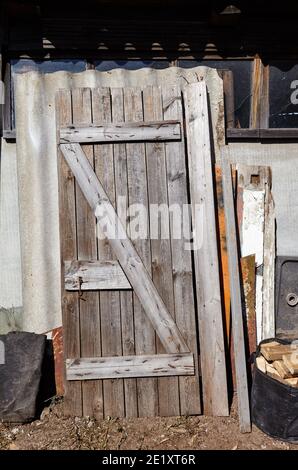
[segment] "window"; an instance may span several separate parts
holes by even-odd
[[[232,111],[234,115],[234,127],[241,128],[248,128],[249,124],[251,95],[251,83],[252,61],[248,60],[206,60],[202,61],[186,60],[179,61],[179,66],[188,68],[202,65],[217,69],[222,71],[227,70],[232,71],[233,75],[233,91],[232,96],[226,96],[226,102],[229,98],[231,102]]]
[[[269,128],[298,128],[298,65],[291,62],[286,62],[275,62],[270,65],[269,70]]]

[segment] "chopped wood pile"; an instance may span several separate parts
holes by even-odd
[[[258,369],[275,379],[285,384],[298,388],[298,344],[283,344],[273,341],[261,345],[261,355],[256,360],[256,365]]]

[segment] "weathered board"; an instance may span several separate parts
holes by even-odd
[[[148,122],[117,123],[104,126],[95,125],[82,127],[72,126],[60,129],[60,143],[90,143],[103,142],[140,141],[181,140],[181,127],[180,122],[174,121],[160,121]]]
[[[65,271],[63,277],[63,310],[65,298],[76,299],[80,307],[78,317],[69,319],[81,340],[80,349],[70,353],[71,345],[65,349],[65,356],[73,362],[67,369],[67,385],[81,387],[81,414],[109,416],[135,416],[197,414],[201,413],[198,352],[191,252],[185,249],[185,240],[177,240],[174,236],[171,217],[168,218],[169,238],[165,239],[160,235],[150,241],[149,233],[142,239],[131,240],[129,224],[132,215],[126,212],[128,205],[141,203],[148,209],[151,204],[189,204],[188,195],[187,165],[182,131],[183,113],[180,90],[173,89],[164,91],[157,87],[149,87],[143,91],[136,88],[116,89],[72,90],[66,97],[77,106],[62,122],[64,128],[102,126],[113,127],[113,123],[135,123],[135,129],[146,128],[143,123],[158,123],[154,132],[139,139],[128,137],[108,140],[81,140],[83,147],[74,142],[60,144],[64,157],[59,159],[59,166],[68,164],[68,171],[60,172],[60,190],[62,194],[69,178],[76,181],[74,197],[83,196],[85,201],[74,202],[75,234],[81,244],[76,245],[81,252],[67,252],[62,242],[61,256]],[[114,361],[114,368],[101,368],[79,382],[73,371],[78,359],[82,368],[104,358]],[[132,371],[114,372],[127,357],[137,362]],[[63,199],[61,199],[61,237],[65,233]],[[97,414],[92,407],[92,388],[96,393]],[[103,218],[97,214],[98,204],[103,206],[107,217]],[[68,394],[69,413],[74,413],[75,405]],[[148,210],[148,231],[151,224],[152,213]],[[154,141],[159,129],[163,140]],[[89,340],[91,345],[87,354],[84,344]],[[175,368],[172,363],[173,357],[180,358]],[[152,358],[153,364],[148,360],[141,365],[141,358]],[[60,101],[65,100],[64,91],[59,91]],[[87,100],[93,116],[87,116]],[[116,220],[118,238],[113,238]],[[75,122],[71,119],[71,115],[81,117]],[[101,235],[94,247],[97,231]],[[83,111],[80,116],[80,102]]]
[[[230,285],[232,317],[232,328],[234,344],[234,351],[237,391],[238,409],[239,415],[240,431],[244,433],[251,431],[251,427],[249,397],[247,375],[247,367],[245,351],[245,344],[243,320],[243,310],[240,280],[238,244],[236,225],[236,218],[233,190],[231,170],[231,164],[223,157],[222,164],[223,190],[227,233],[226,231]]]

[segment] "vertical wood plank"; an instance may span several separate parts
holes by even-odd
[[[61,283],[63,334],[64,352],[64,358],[73,358],[80,357],[80,318],[78,298],[78,293],[64,291],[64,270],[63,259],[77,259],[77,253],[75,187],[75,182],[74,177],[59,149],[58,151],[59,202],[61,266]],[[82,416],[82,385],[80,381],[70,383],[65,381],[65,390],[64,411],[66,415],[77,416]],[[56,113],[58,126],[71,124],[72,120],[72,112],[71,95],[70,91],[63,90],[58,92],[56,100]]]
[[[97,292],[85,292],[79,296],[80,320],[81,357],[89,357],[101,355],[100,325],[99,306],[99,296]],[[77,234],[78,260],[88,260],[97,259],[96,222],[93,212],[77,184],[76,185],[76,203],[77,225]],[[93,416],[99,419],[103,419],[103,410],[102,385],[100,381],[92,380],[82,382],[83,402],[83,416]],[[78,89],[74,89],[72,93],[73,123],[76,125],[89,125],[92,121],[91,96],[91,92],[89,88],[82,88]],[[92,145],[82,145],[83,150],[92,167],[94,167],[94,162],[93,149]]]
[[[265,187],[265,206],[264,229],[264,261],[263,284],[263,310],[262,333],[262,340],[274,337],[275,335],[275,262],[276,250],[275,215],[274,202],[271,191],[271,173],[269,167],[267,170],[267,183]]]
[[[180,410],[182,415],[200,414],[201,410],[199,376],[199,365],[196,318],[192,267],[191,252],[185,248],[185,239],[173,237],[173,218],[170,218],[172,263],[174,296],[176,322],[179,329],[183,335],[189,348],[194,354],[196,373],[195,377],[179,377],[180,399]],[[186,160],[185,154],[184,141],[174,143],[165,143],[168,200],[170,207],[178,204],[182,209],[184,204],[188,204]],[[162,92],[163,98],[163,113],[164,119],[182,119],[182,105],[180,88],[176,87],[165,87]],[[190,239],[190,227],[184,237]]]
[[[153,281],[168,310],[175,320],[175,309],[173,287],[172,262],[171,263],[170,224],[169,218],[166,214],[162,213],[157,221],[152,211],[150,214],[151,246],[152,270]],[[157,206],[161,204],[168,206],[167,186],[165,152],[165,143],[146,143],[146,150],[147,178],[149,206],[153,205]],[[171,416],[180,414],[179,395],[179,384],[177,376],[170,378],[158,378],[159,408],[159,416]],[[159,87],[146,87],[143,92],[144,116],[144,121],[163,120],[163,115],[161,91]],[[165,351],[158,337],[156,339],[157,353],[164,353]],[[165,235],[168,230],[169,236]],[[157,229],[160,223],[160,230]],[[166,238],[163,238],[163,232]]]
[[[239,258],[238,251],[234,201],[232,185],[231,168],[227,159],[222,158],[222,169],[223,187],[225,211],[227,231],[227,244],[229,264],[230,285],[232,314],[232,325],[234,345],[234,350],[237,390],[238,409],[240,426],[240,431],[244,433],[251,431],[250,411],[247,378],[247,368],[246,364],[244,335],[243,318],[243,309],[241,295],[241,291],[239,269]]]
[[[142,204],[148,211],[147,171],[146,168],[145,147],[142,143],[126,144],[128,179],[129,205],[136,204]],[[155,332],[136,295],[134,294],[133,300],[134,306],[135,344],[136,354],[154,354],[156,351]],[[146,379],[137,379],[138,407],[139,416],[154,416],[158,414],[158,398],[157,379],[153,378]],[[124,93],[125,121],[143,121],[143,113],[142,94],[140,89],[125,88]],[[143,261],[146,268],[151,275],[151,252],[150,241],[147,234],[147,239],[138,239],[133,242],[135,247]]]
[[[107,291],[100,294],[101,327],[102,349],[102,355],[106,356],[123,355],[121,328],[120,296],[119,291]],[[115,187],[113,146],[107,143],[107,145],[94,145],[95,167],[96,173],[113,205],[115,206]],[[120,380],[104,380],[103,384],[104,402],[104,413],[105,417],[110,416],[121,417],[125,415],[123,379]],[[92,90],[92,98],[93,124],[99,124],[110,123],[112,118],[110,89],[106,88]],[[109,243],[107,239],[98,240],[98,259],[103,261],[114,259]]]
[[[125,144],[114,144],[114,164],[115,180],[116,202],[116,210],[120,220],[126,229],[127,224],[128,189],[127,172],[127,165],[126,148]],[[135,355],[134,323],[133,304],[133,296],[132,292],[120,292],[121,321],[122,333],[122,339],[123,355]],[[138,413],[137,406],[137,386],[136,379],[124,379],[125,413],[125,417],[137,417]],[[124,104],[123,89],[119,88],[111,88],[112,112],[112,120],[115,122],[124,122]]]
[[[190,187],[190,196],[191,200],[195,243],[194,252],[200,343],[201,364],[203,385],[204,414],[225,416],[229,414],[227,388],[226,368],[219,272],[218,251],[215,221],[214,195],[208,105],[206,85],[204,81],[186,86],[184,91]]]

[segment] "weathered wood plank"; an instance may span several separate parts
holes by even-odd
[[[89,291],[79,296],[80,320],[81,357],[88,357],[101,355],[101,345],[100,332],[101,328],[99,310],[99,297],[98,293]],[[79,186],[76,181],[76,210],[78,259],[96,259],[97,255],[97,251],[96,228],[94,215],[85,198]],[[93,416],[99,419],[103,419],[103,406],[102,383],[95,381],[86,383],[82,383],[83,399],[83,416]],[[72,91],[72,101],[73,123],[76,125],[83,125],[91,122],[92,115],[91,100],[91,91],[87,88],[80,88]],[[82,147],[89,162],[92,167],[94,166],[94,158],[92,146],[87,145]]]
[[[168,310],[172,315],[175,321],[175,309],[173,287],[173,279],[171,257],[170,222],[168,213],[154,211],[150,211],[149,218],[151,245],[152,267],[152,279]],[[166,171],[165,148],[164,143],[160,142],[146,143],[146,154],[147,176],[149,207],[163,207],[168,206],[167,183]],[[176,377],[158,379],[158,388],[159,414],[162,416],[174,416],[180,414],[179,391],[178,377]],[[143,92],[144,119],[149,121],[154,119],[163,120],[163,115],[161,89],[158,87],[146,87]],[[158,337],[157,336],[156,341],[157,354],[163,353],[164,349]]]
[[[212,415],[229,415],[226,369],[221,300],[217,239],[215,221],[215,215],[209,120],[206,85],[204,81],[186,87],[184,91],[189,169],[190,191],[194,232],[194,257],[196,277],[196,285],[200,342],[200,349],[203,389],[204,413]]]
[[[63,332],[64,353],[64,357],[75,358],[80,356],[80,317],[78,297],[78,293],[72,293],[64,291],[64,273],[63,259],[72,259],[77,258],[76,216],[75,203],[75,181],[67,163],[58,148],[58,167],[59,189],[59,215],[61,263],[61,293]],[[64,414],[72,416],[82,416],[82,386],[81,382],[75,382],[69,383],[65,381],[65,389]],[[71,95],[69,91],[61,91],[57,94],[56,103],[57,124],[61,125],[70,123],[72,118],[71,101]]]
[[[184,238],[175,236],[174,231],[174,219],[170,217],[171,250],[176,324],[182,332],[188,346],[193,353],[195,358],[196,376],[192,377],[179,377],[180,405],[180,412],[184,415],[193,415],[201,413],[201,408],[199,374],[199,365],[197,335],[196,317],[191,252],[186,249],[185,245],[191,238],[191,227],[181,227],[184,231]],[[168,201],[170,207],[174,207],[177,205],[182,208],[184,204],[188,204],[186,159],[185,156],[184,139],[180,142],[171,142],[165,143]],[[182,99],[180,87],[167,87],[163,89],[163,113],[165,119],[179,119],[182,115]]]
[[[67,380],[114,379],[136,377],[156,377],[182,375],[194,375],[194,363],[193,354],[189,353],[184,354],[169,354],[111,357],[97,357],[77,359],[71,359],[67,360]]]
[[[275,269],[276,247],[276,228],[274,202],[271,190],[272,183],[271,172],[271,168],[266,168],[267,182],[265,189],[264,212],[264,248],[263,284],[263,306],[262,329],[262,340],[275,337]]]
[[[239,262],[234,201],[230,163],[224,158],[222,160],[222,167],[223,189],[225,210],[226,224],[227,229],[226,233],[229,267],[230,284],[232,317],[232,328],[233,334],[235,363],[237,390],[238,407],[240,427],[241,432],[250,432],[251,428],[248,388],[247,377],[247,369],[245,351],[243,320],[243,310],[241,294],[239,267]]]
[[[101,322],[102,356],[122,355],[121,319],[120,300],[120,293],[116,291],[106,291],[100,293]],[[102,144],[94,146],[95,158],[95,166],[96,172],[112,204],[115,205],[115,192],[114,163],[113,146]],[[103,382],[104,398],[104,416],[111,416],[120,417],[125,415],[125,404],[123,382],[122,380],[106,380]],[[93,122],[95,125],[111,123],[112,116],[110,88],[92,89],[92,102]],[[98,257],[100,261],[112,260],[114,257],[107,239],[99,236],[98,243]],[[98,230],[98,234],[103,233]]]
[[[134,246],[140,257],[147,272],[151,280],[152,271],[151,247],[148,232],[148,191],[146,158],[145,145],[142,143],[126,144],[127,158],[128,193],[130,208],[139,204],[147,210],[146,219],[142,225],[147,221],[147,233],[133,241]],[[156,353],[156,335],[151,322],[146,314],[144,304],[134,291],[134,312],[135,346],[136,354],[152,354]],[[158,415],[158,388],[157,379],[149,378],[137,380],[138,404],[138,416],[153,416]],[[141,90],[136,88],[124,89],[124,108],[126,121],[144,121],[143,104],[143,98]],[[133,217],[133,213],[129,212],[129,217]]]
[[[127,224],[128,190],[127,157],[125,144],[117,143],[114,147],[114,170],[115,178],[116,210],[122,224],[126,228]],[[121,291],[120,294],[122,349],[123,355],[135,355],[134,314],[133,307],[133,293]],[[136,378],[124,379],[125,417],[138,417],[137,384]],[[124,122],[124,97],[122,88],[111,88],[112,115],[112,120],[118,122]]]
[[[96,261],[65,261],[65,289],[71,291],[103,290],[131,289],[131,286],[126,277],[118,261]]]
[[[60,129],[60,143],[94,143],[103,142],[107,143],[133,141],[142,141],[179,140],[181,137],[181,126],[179,121],[157,121],[151,122],[148,121],[144,122],[120,122],[103,125],[91,125],[83,127],[79,126],[70,126]]]

